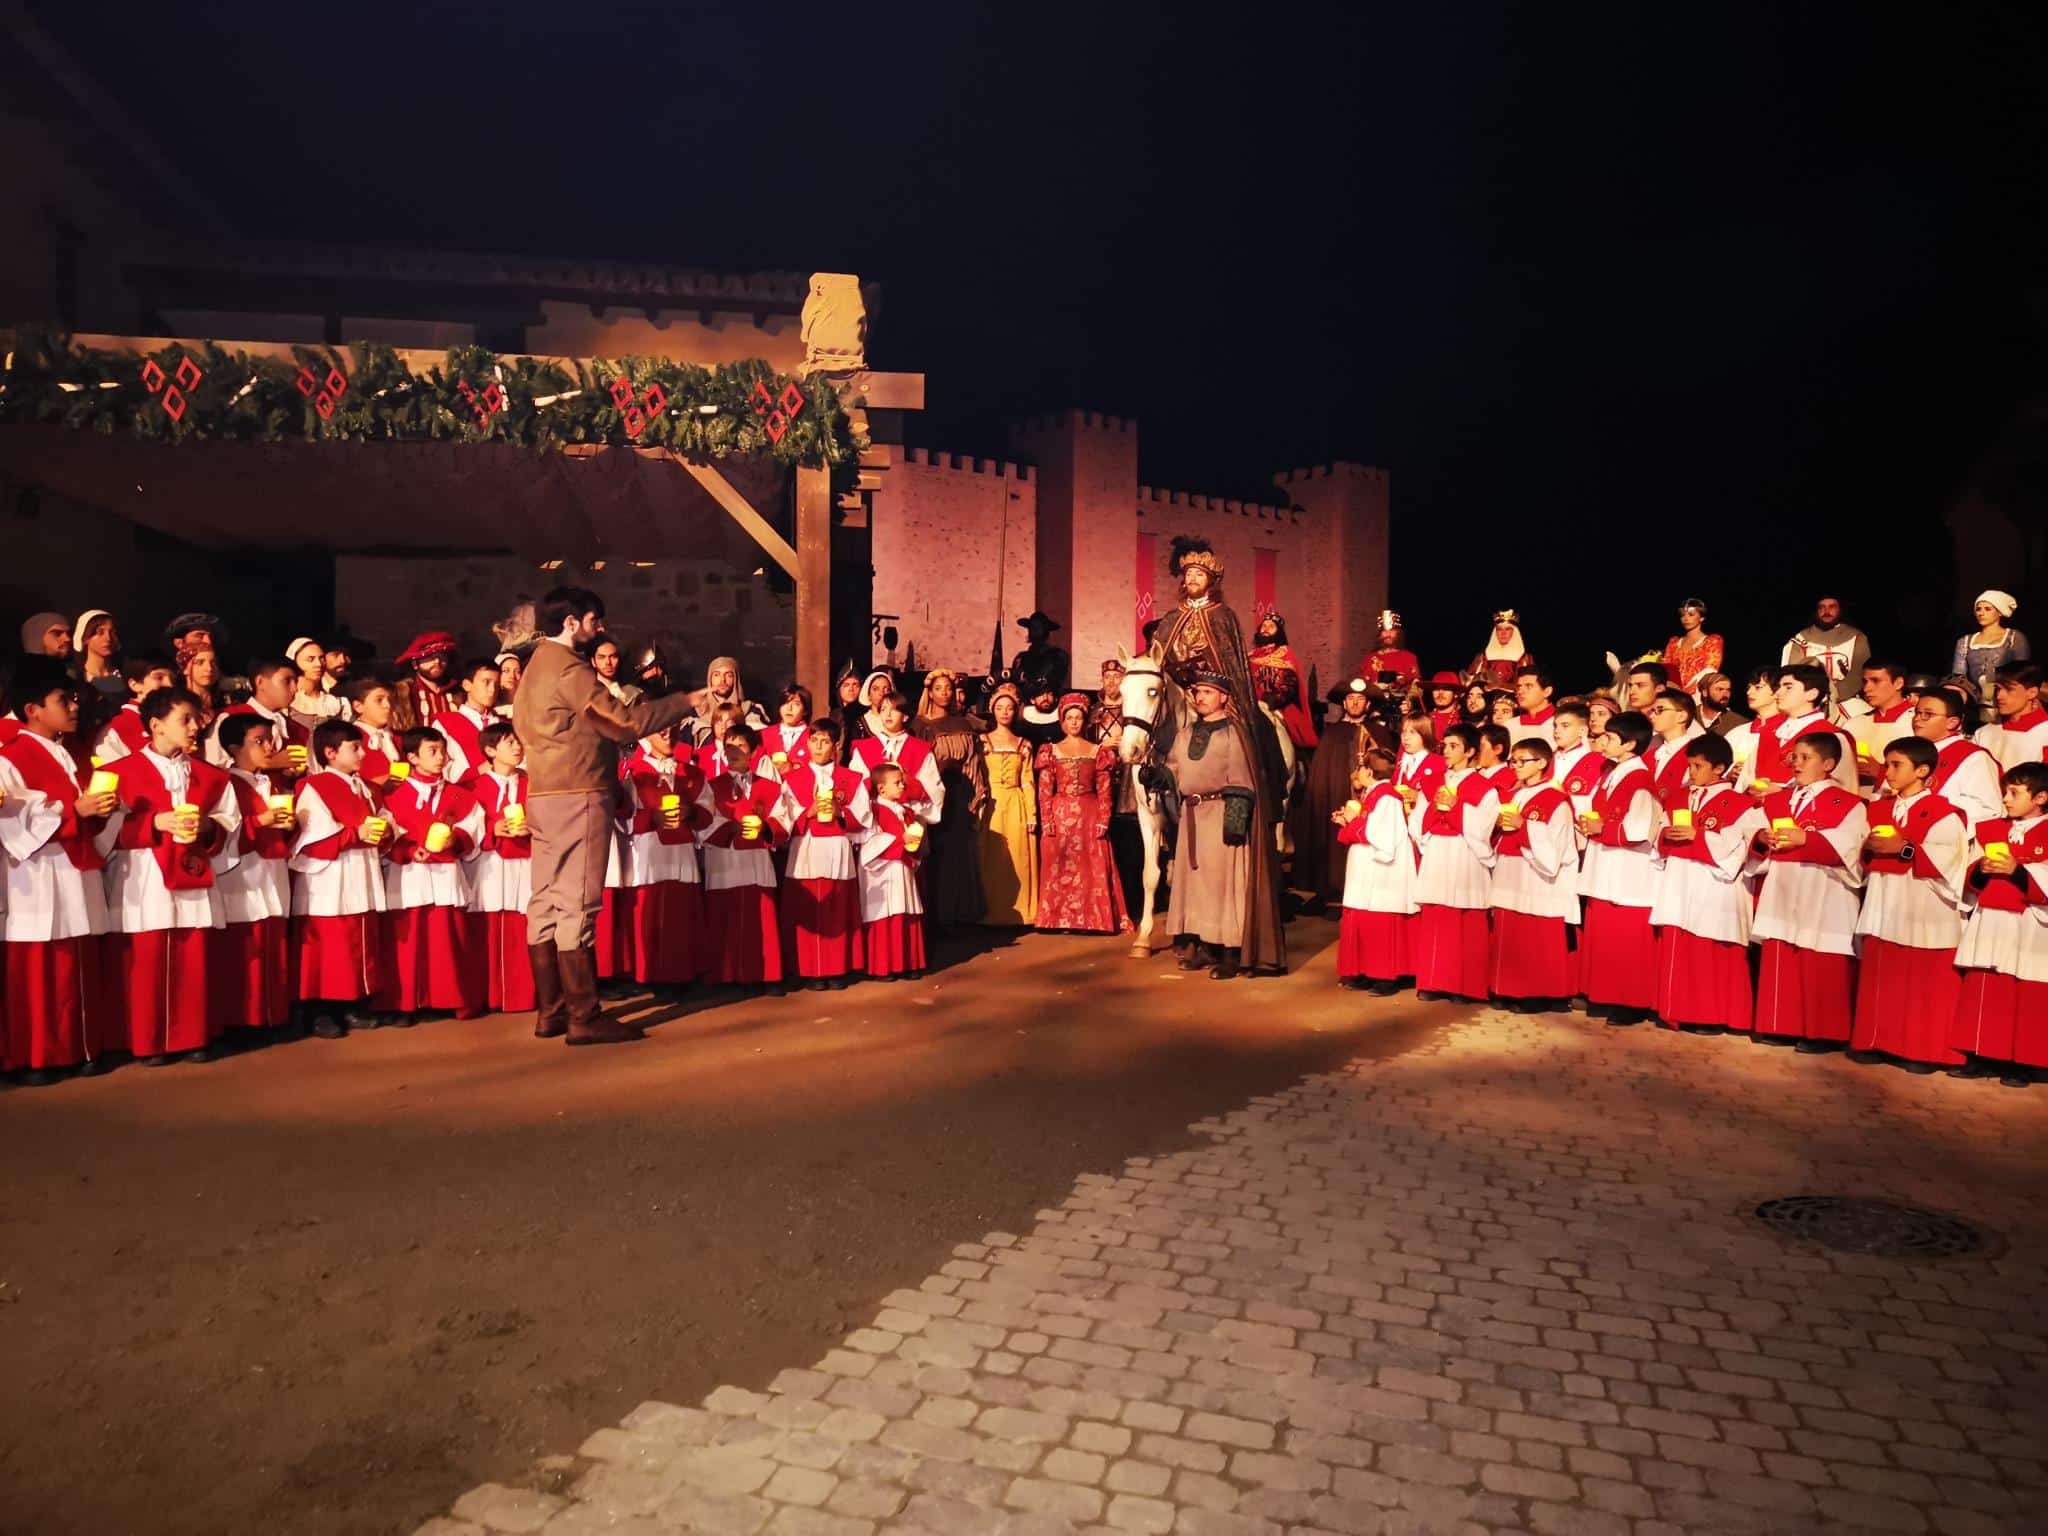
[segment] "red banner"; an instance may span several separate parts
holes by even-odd
[[[1156,617],[1154,591],[1157,554],[1157,534],[1141,533],[1136,536],[1135,595],[1133,653],[1141,653],[1146,647],[1144,628]]]
[[[1277,549],[1255,549],[1254,586],[1254,624],[1262,621],[1265,616],[1277,611]]]

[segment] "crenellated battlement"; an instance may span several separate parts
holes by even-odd
[[[1302,510],[1296,507],[1261,504],[1140,485],[1137,489],[1138,515],[1144,517],[1155,511],[1183,508],[1195,511],[1211,512],[1266,521],[1300,523]]]
[[[1135,431],[1137,424],[1134,420],[1100,412],[1071,408],[1065,411],[1044,416],[1024,419],[1013,424],[1011,431],[1031,435],[1042,435],[1068,430],[1076,431],[1085,430],[1125,435]]]
[[[1387,470],[1348,461],[1334,461],[1328,464],[1277,472],[1273,478],[1275,484],[1284,487],[1312,481],[1336,478],[1385,482],[1387,478]]]
[[[908,447],[904,452],[904,464],[1028,482],[1033,478],[1033,466],[1005,460],[984,459],[969,455],[955,455],[949,452]]]

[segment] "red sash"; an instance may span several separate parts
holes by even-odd
[[[1717,790],[1707,798],[1696,813],[1694,827],[1695,837],[1689,841],[1668,840],[1668,827],[1660,834],[1659,847],[1666,859],[1683,859],[1704,864],[1714,863],[1705,833],[1733,826],[1751,807],[1752,802],[1746,793],[1726,787]],[[1690,807],[1690,793],[1670,808]]]
[[[827,785],[837,800],[838,808],[834,821],[825,823],[815,821],[811,812],[819,791],[818,772],[815,766],[808,765],[789,770],[786,781],[801,810],[790,834],[805,833],[815,838],[848,837],[847,808],[860,782],[860,777],[849,768],[835,767],[828,770]]]
[[[710,814],[697,804],[705,779],[694,762],[676,757],[672,782],[665,781],[652,765],[654,760],[643,755],[632,765],[624,780],[628,797],[627,814],[628,831],[633,834],[653,833],[663,846],[692,845],[696,840],[696,831],[710,824]],[[670,793],[679,796],[681,813],[678,827],[670,828],[662,824],[661,800]]]
[[[919,778],[919,773],[932,752],[929,744],[913,735],[905,738],[901,756],[893,759],[887,756],[884,745],[880,738],[868,737],[855,743],[854,750],[871,772],[885,762],[897,762],[905,773],[905,803],[916,803],[930,798]]]
[[[1396,783],[1415,789],[1422,798],[1429,798],[1441,786],[1447,770],[1444,759],[1438,753],[1426,752],[1411,773],[1404,769],[1397,772]]]
[[[327,837],[308,844],[299,850],[300,856],[328,859],[336,858],[346,849],[361,846],[359,830],[364,821],[380,809],[377,791],[367,783],[362,786],[367,799],[358,796],[351,787],[347,776],[333,770],[322,770],[307,777],[303,786],[319,798],[341,830]]]
[[[1897,797],[1888,797],[1872,802],[1869,809],[1869,822],[1873,831],[1882,826],[1895,827],[1902,835],[1882,852],[1865,852],[1865,865],[1870,874],[1909,875],[1924,879],[1937,880],[1942,878],[1941,871],[1925,853],[1924,842],[1928,831],[1943,817],[1952,815],[1962,820],[1962,812],[1941,797],[1930,793],[1915,800],[1907,812],[1904,826],[1897,821]]]
[[[394,862],[416,862],[415,849],[424,848],[429,828],[437,821],[450,827],[452,835],[447,846],[438,852],[428,852],[426,863],[454,864],[471,849],[470,838],[457,826],[478,806],[474,795],[460,786],[441,781],[438,808],[430,811],[426,803],[436,784],[414,776],[387,796],[386,806],[395,828],[385,844],[385,855]]]
[[[93,840],[104,826],[104,818],[80,818],[75,805],[88,785],[90,769],[80,768],[76,781],[70,780],[40,739],[35,739],[25,730],[0,752],[17,770],[29,789],[50,798],[61,810],[63,818],[53,840],[59,842],[74,868],[87,872],[104,868],[104,860],[93,845]]]
[[[748,792],[743,796],[730,775],[721,775],[711,781],[710,787],[715,807],[726,820],[706,837],[706,842],[714,846],[747,850],[779,846],[787,841],[787,835],[771,815],[780,797],[781,785],[758,777],[751,782]],[[749,813],[762,817],[763,829],[760,838],[750,842],[740,842],[738,820]]]
[[[258,817],[270,808],[265,792],[239,774],[230,774],[242,821],[241,846],[264,859],[282,860],[288,858],[294,834],[293,827],[263,827],[258,825]]]
[[[1945,743],[1938,749],[1937,764],[1929,780],[1929,791],[1939,794],[1950,778],[1975,755],[1989,756],[1985,749],[1960,737],[1950,739],[1961,744],[1952,748]]]
[[[1424,817],[1423,832],[1441,836],[1458,836],[1462,834],[1464,813],[1467,808],[1476,807],[1486,794],[1495,791],[1485,772],[1476,769],[1467,773],[1456,787],[1454,805],[1448,810],[1439,809],[1433,797]]]
[[[224,846],[226,833],[208,813],[231,784],[227,773],[198,759],[188,759],[191,772],[187,803],[200,807],[201,817],[196,841],[180,845],[170,832],[155,827],[155,816],[175,810],[177,804],[161,772],[145,753],[131,753],[111,767],[119,779],[118,796],[128,813],[117,834],[117,845],[126,850],[151,852],[162,874],[166,888],[173,891],[210,888],[215,882],[210,860]]]
[[[1636,795],[1646,793],[1654,795],[1654,783],[1649,767],[1638,757],[1623,771],[1609,773],[1594,791],[1589,810],[1600,818],[1601,827],[1594,840],[1607,847],[1625,847],[1624,823]]]
[[[1563,793],[1552,786],[1545,785],[1531,795],[1521,808],[1522,822],[1512,831],[1500,832],[1496,845],[1499,855],[1510,857],[1522,857],[1526,855],[1530,840],[1528,829],[1531,821],[1545,821],[1561,806],[1569,810],[1569,801]]]
[[[457,709],[435,715],[431,726],[453,742],[461,751],[467,767],[465,774],[456,783],[466,787],[473,787],[473,781],[488,765],[480,741],[481,727]]]
[[[879,858],[888,861],[916,863],[918,856],[905,848],[903,837],[905,828],[912,819],[898,806],[876,798],[873,803],[875,834],[887,839]]]
[[[509,797],[499,781],[487,773],[480,773],[470,789],[484,813],[485,823],[483,847],[504,859],[531,859],[531,836],[500,837],[493,830],[498,821],[502,820],[508,805],[527,805],[528,782],[522,771],[516,777]]]
[[[2006,876],[1993,875],[1984,870],[1982,858],[1973,862],[1969,878],[1977,893],[1978,904],[1987,909],[2010,912],[2023,912],[2029,904],[2040,901],[2024,871],[2026,866],[2048,863],[2048,818],[2037,820],[2024,839],[2014,840],[2011,820],[2000,818],[1979,823],[1976,835],[1980,846],[2002,842],[2007,844],[2022,871]]]
[[[1821,785],[1804,810],[1794,816],[1792,806],[1796,788],[1790,787],[1774,791],[1764,802],[1764,810],[1772,823],[1789,818],[1809,836],[1807,842],[1799,847],[1766,851],[1772,861],[1834,864],[1839,863],[1832,844],[1811,834],[1836,829],[1861,802],[1856,796],[1825,780]]]

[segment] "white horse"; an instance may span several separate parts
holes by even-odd
[[[1164,845],[1166,814],[1162,796],[1139,782],[1138,769],[1162,755],[1174,739],[1180,721],[1180,690],[1164,672],[1158,657],[1149,654],[1133,657],[1120,646],[1117,654],[1125,669],[1119,696],[1123,722],[1118,748],[1119,756],[1130,777],[1133,800],[1141,832],[1144,858],[1142,904],[1129,954],[1133,958],[1150,958],[1156,892],[1160,878],[1160,852]]]

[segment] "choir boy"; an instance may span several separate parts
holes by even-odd
[[[2048,1065],[2048,765],[2023,764],[2007,771],[2002,782],[2004,816],[1980,824],[1977,837],[1980,856],[1969,870],[1966,886],[1967,920],[1957,954],[1962,983],[1950,1043],[1970,1058],[1960,1075],[1987,1075],[2002,1068],[2001,1084],[2025,1087]]]
[[[1961,934],[1960,906],[1971,838],[1961,812],[1927,787],[1938,757],[1932,744],[1914,735],[1892,740],[1881,757],[1886,794],[1867,805],[1868,832],[1862,851],[1866,879],[1856,930],[1858,945],[1857,988],[1851,1045],[1858,1052],[1876,1052],[1905,1061],[1910,1072],[1923,1073],[1962,1061],[1949,1043],[1960,988],[1954,957]]]
[[[500,719],[495,710],[501,672],[495,659],[477,658],[463,664],[455,679],[462,698],[459,706],[436,715],[431,723],[448,744],[447,782],[472,789],[476,778],[485,770],[487,755],[480,742],[480,732]]]
[[[392,827],[374,790],[360,777],[365,751],[363,737],[352,724],[335,719],[323,722],[313,730],[310,753],[313,769],[297,789],[295,833],[289,867],[293,875],[291,945],[297,968],[296,996],[312,1034],[329,1040],[377,1024],[369,1001],[379,989],[383,914],[388,900],[380,850]]]
[[[364,743],[361,777],[381,791],[394,782],[394,764],[401,768],[398,779],[407,771],[397,744],[395,699],[390,686],[374,678],[362,678],[350,683],[343,693],[351,704],[351,719],[361,733]]]
[[[279,658],[261,662],[251,669],[251,697],[220,712],[206,738],[205,759],[225,771],[231,764],[219,741],[221,721],[241,715],[254,715],[267,722],[271,753],[264,766],[272,773],[299,775],[309,770],[310,732],[288,714],[300,676],[295,662]]]
[[[782,778],[793,768],[810,761],[808,742],[812,704],[810,691],[795,682],[784,687],[777,705],[778,721],[763,728],[761,745],[756,755],[756,771],[765,773],[772,778]]]
[[[1765,754],[1765,742],[1774,734],[1779,718],[1776,695],[1776,668],[1761,668],[1750,671],[1745,680],[1745,701],[1751,716],[1726,733],[1735,757],[1729,779],[1737,787],[1749,793],[1756,778],[1759,758]]]
[[[775,817],[783,786],[752,771],[751,763],[759,742],[751,727],[735,722],[724,737],[725,771],[708,781],[700,793],[699,804],[712,812],[704,846],[704,958],[707,979],[718,983],[779,984],[783,977],[782,945],[776,901],[777,877],[770,850],[785,843],[788,831]]]
[[[903,766],[906,776],[905,803],[917,806],[918,814],[936,821],[942,811],[945,792],[936,759],[928,743],[908,732],[909,703],[901,693],[893,692],[885,696],[875,711],[881,729],[877,734],[854,742],[849,766],[866,777],[883,762],[895,762]]]
[[[1436,750],[1437,732],[1430,718],[1417,716],[1401,721],[1401,755],[1397,763],[1393,782],[1404,803],[1404,812],[1412,812],[1418,802],[1432,798],[1441,785],[1446,770],[1443,758]]]
[[[143,750],[148,743],[148,733],[141,716],[142,703],[153,693],[174,686],[177,680],[168,662],[154,656],[138,655],[123,660],[122,675],[129,697],[96,735],[91,754],[97,765],[110,766],[121,758]]]
[[[712,811],[702,804],[706,781],[691,758],[674,754],[672,730],[646,736],[620,769],[626,800],[618,848],[621,881],[613,896],[615,940],[621,973],[643,986],[682,987],[714,967],[705,929],[703,878],[696,844],[699,833],[713,823]]]
[[[1770,825],[1756,840],[1766,866],[1751,938],[1762,946],[1754,1024],[1757,1039],[1780,1045],[1796,1039],[1801,1051],[1839,1050],[1851,1037],[1856,922],[1864,873],[1861,853],[1869,829],[1865,807],[1853,791],[1833,781],[1844,755],[1839,734],[1829,730],[1803,733],[1793,743],[1787,764],[1794,782],[1773,791],[1762,804]]]
[[[118,994],[108,986],[103,939],[108,926],[101,870],[113,835],[107,820],[118,806],[110,776],[82,770],[63,743],[78,731],[79,689],[57,657],[28,657],[18,665],[7,698],[20,729],[0,752],[0,848],[5,852],[5,1036],[0,1049],[0,1069],[26,1073],[25,1082],[43,1086],[74,1066],[88,1073],[104,1070],[107,1050],[125,1049],[116,1012]]]
[[[1834,739],[1832,782],[1853,793],[1857,790],[1853,742],[1837,727],[1831,724],[1826,713],[1832,696],[1832,685],[1826,672],[1818,666],[1802,663],[1778,668],[1775,700],[1779,717],[1758,734],[1751,792],[1759,801],[1784,788],[1794,777],[1789,758],[1795,743],[1809,736],[1824,735]]]
[[[1556,711],[1551,703],[1555,690],[1554,681],[1547,671],[1535,665],[1524,665],[1515,675],[1514,691],[1518,712],[1514,722],[1509,728],[1512,739],[1518,741],[1534,737],[1543,740],[1546,745],[1556,746],[1553,724]]]
[[[1893,739],[1912,734],[1914,705],[1905,690],[1906,674],[1890,661],[1872,660],[1863,667],[1861,695],[1869,710],[1848,720],[1846,726],[1855,744],[1857,772],[1860,786],[1868,793],[1882,793],[1883,765],[1886,750]]]
[[[1353,799],[1331,814],[1339,829],[1338,842],[1346,848],[1338,968],[1341,984],[1384,996],[1398,992],[1402,978],[1414,974],[1409,951],[1409,923],[1418,908],[1415,892],[1417,869],[1404,800],[1393,780],[1395,760],[1380,747],[1367,747],[1352,779]],[[1427,721],[1410,722],[1427,730]]]
[[[482,848],[484,816],[473,793],[446,781],[447,741],[432,727],[413,727],[401,733],[399,745],[411,770],[406,779],[384,796],[392,834],[384,846],[386,894],[382,972],[375,1002],[385,1024],[409,1028],[422,1010],[451,1010],[460,1018],[473,1018],[486,1011],[488,942],[482,914],[472,911],[472,888],[468,864]]]
[[[225,927],[215,930],[210,976],[224,1000],[225,1020],[231,1029],[272,1031],[291,1026],[292,974],[289,929],[291,883],[288,863],[296,824],[293,799],[283,781],[263,766],[270,754],[265,722],[247,714],[224,722],[218,741],[228,756],[240,820],[233,847],[234,861],[216,875]]]
[[[1670,685],[1669,673],[1659,661],[1641,661],[1630,667],[1626,677],[1624,700],[1626,711],[1647,715],[1657,693]]]
[[[1512,739],[1508,728],[1502,724],[1490,723],[1479,728],[1479,747],[1475,765],[1493,788],[1500,801],[1504,802],[1513,792],[1518,782],[1515,770],[1507,763]]]
[[[1748,955],[1755,900],[1754,886],[1746,876],[1752,841],[1767,825],[1764,813],[1746,793],[1727,782],[1734,756],[1727,739],[1710,732],[1686,744],[1687,787],[1682,797],[1669,803],[1654,857],[1655,891],[1649,919],[1657,941],[1657,1016],[1669,1026],[1702,1033],[1749,1032],[1753,1021],[1753,990]]]
[[[1668,806],[1684,801],[1689,783],[1687,749],[1689,743],[1705,733],[1696,720],[1696,705],[1689,695],[1674,687],[1658,690],[1646,712],[1656,738],[1645,758],[1660,805]]]
[[[1937,764],[1928,787],[1962,812],[1974,838],[1985,821],[2000,818],[2004,813],[1997,760],[1965,734],[1969,706],[1960,692],[1942,686],[1922,692],[1915,700],[1912,733],[1933,743],[1937,753]]]
[[[1655,796],[1652,774],[1642,756],[1654,735],[1647,716],[1629,709],[1613,716],[1595,741],[1610,766],[1577,824],[1586,844],[1579,886],[1583,916],[1579,942],[1579,988],[1592,1012],[1603,1012],[1612,1025],[1633,1026],[1648,1016],[1656,1004],[1656,952],[1649,916],[1657,891],[1653,858],[1657,833],[1663,818]]]
[[[1553,780],[1572,802],[1575,817],[1582,816],[1590,805],[1592,796],[1608,766],[1607,760],[1590,741],[1590,711],[1584,699],[1571,698],[1557,704],[1553,724],[1554,747]]]
[[[2038,694],[2045,676],[2042,669],[2029,663],[1999,668],[1995,676],[1994,701],[1999,717],[1998,723],[1978,730],[1975,740],[1995,756],[2002,772],[2022,764],[2038,764],[2048,759],[2048,711],[2044,711]]]
[[[1447,773],[1433,797],[1417,804],[1410,818],[1410,834],[1421,851],[1415,895],[1419,907],[1409,923],[1410,947],[1418,995],[1426,1000],[1454,996],[1483,1000],[1488,993],[1490,873],[1496,858],[1492,842],[1501,799],[1489,776],[1477,767],[1481,732],[1462,723],[1447,730],[1441,746]]]
[[[531,842],[527,819],[527,782],[523,767],[523,745],[509,721],[495,720],[477,734],[485,766],[470,785],[484,822],[481,847],[471,867],[473,909],[482,916],[485,932],[485,1000],[492,1011],[521,1012],[535,1010],[534,971],[527,954],[526,913],[531,897]]]
[[[780,903],[785,950],[803,984],[815,989],[843,989],[848,975],[862,967],[860,871],[855,846],[871,822],[867,781],[851,769],[837,765],[839,731],[829,717],[807,727],[805,761],[782,769],[783,795],[777,818],[791,829]]]
[[[869,773],[871,822],[860,845],[863,956],[867,975],[881,981],[922,975],[926,961],[917,862],[929,822],[937,817],[927,803],[907,799],[912,783],[900,762],[878,762]]]
[[[226,927],[215,865],[233,860],[232,845],[240,827],[240,808],[230,775],[198,758],[200,700],[182,687],[156,689],[142,701],[140,716],[148,735],[144,747],[121,758],[113,768],[117,783],[116,839],[107,867],[107,908],[113,936],[108,947],[114,986],[120,995],[126,1048],[138,1059],[160,1066],[179,1056],[207,1061],[228,1027],[226,986],[211,983],[209,961],[220,946],[214,932]]]
[[[1576,883],[1580,865],[1572,802],[1552,783],[1554,751],[1543,738],[1530,736],[1514,743],[1508,760],[1518,783],[1501,807],[1491,887],[1490,992],[1520,1012],[1531,1013],[1564,1006],[1576,990],[1567,930],[1581,919]]]

